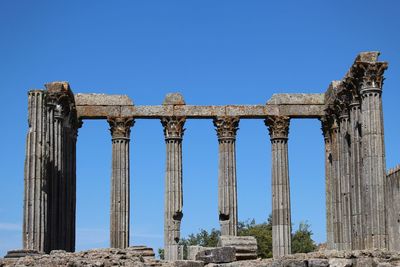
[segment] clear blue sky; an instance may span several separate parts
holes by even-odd
[[[332,80],[341,79],[359,51],[378,50],[382,52],[381,59],[389,61],[383,95],[387,161],[388,168],[400,162],[398,108],[400,81],[400,1],[390,1],[147,1],[27,1],[0,1],[0,87],[2,123],[0,134],[0,255],[4,255],[8,249],[21,248],[24,150],[27,125],[27,93],[29,89],[43,88],[43,83],[59,80],[69,81],[74,92],[90,92],[129,95],[137,105],[159,105],[167,92],[180,91],[188,104],[263,104],[275,93],[323,93]],[[77,250],[109,246],[109,237],[111,143],[107,123],[103,121],[86,121],[79,133],[77,171]],[[160,121],[137,120],[131,135],[131,244],[145,244],[156,249],[162,246],[163,224],[163,198],[165,147]],[[291,120],[289,147],[292,213],[295,229],[300,221],[306,220],[311,224],[315,239],[319,242],[325,241],[324,147],[319,120]],[[195,121],[187,121],[183,146],[184,174],[184,214],[182,225],[182,235],[218,226],[217,199],[217,137],[210,120]],[[270,143],[267,129],[262,120],[241,120],[237,141],[237,159],[239,220],[254,218],[257,222],[264,222],[271,211],[271,182]]]

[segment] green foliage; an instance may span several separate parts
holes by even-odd
[[[305,222],[301,222],[298,229],[292,236],[292,253],[306,253],[314,251],[317,247],[315,243],[312,239],[311,237],[313,233],[312,232],[309,224]]]
[[[164,249],[160,248],[159,247],[158,252],[159,256],[161,260],[164,260]]]
[[[238,236],[253,236],[256,238],[258,247],[257,252],[258,256],[262,258],[268,258],[272,257],[272,222],[270,217],[266,223],[256,224],[254,219],[251,221],[244,222],[240,222],[238,226]]]
[[[190,234],[187,239],[183,238],[182,239],[180,243],[185,246],[198,245],[205,247],[216,247],[218,242],[218,238],[220,235],[220,231],[213,228],[210,233],[204,229],[200,229],[200,232],[196,234]]]

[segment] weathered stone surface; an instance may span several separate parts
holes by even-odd
[[[153,249],[149,247],[143,246],[131,246],[125,249],[129,252],[139,253],[137,254],[141,255],[144,259],[153,259],[155,258],[155,254]]]
[[[308,262],[308,267],[328,267],[329,265],[329,261],[326,259],[309,259]]]
[[[182,94],[178,93],[168,93],[165,98],[163,102],[163,105],[185,105],[185,102],[183,97]]]
[[[139,106],[132,106],[110,105],[106,106],[92,105],[77,105],[78,117],[85,119],[103,119],[110,116],[128,116],[136,118],[151,119],[158,119],[165,116],[181,116],[189,118],[210,119],[219,116],[232,116],[251,119],[262,119],[268,116],[276,116],[281,115],[296,118],[318,118],[324,115],[324,105],[318,104],[303,105],[299,104],[289,104],[271,105],[239,105],[217,106],[171,105]]]
[[[352,267],[353,265],[353,260],[351,259],[346,259],[332,258],[334,259],[329,259],[329,266],[332,267]]]
[[[196,260],[202,261],[207,264],[208,263],[227,263],[232,262],[236,260],[235,253],[235,248],[231,247],[219,247],[221,248],[216,248],[208,249],[201,251],[196,255]]]
[[[164,130],[167,155],[166,160],[165,183],[164,222],[164,255],[166,260],[183,260],[183,247],[179,244],[180,236],[180,227],[183,214],[182,210],[183,204],[182,177],[182,142],[184,131],[185,117],[164,117],[160,120]]]
[[[93,93],[89,94],[77,93],[79,94],[75,94],[75,102],[77,106],[129,106],[134,105],[132,100],[126,95],[115,95],[101,94],[97,94]]]
[[[388,214],[387,215],[388,221],[389,249],[393,251],[400,251],[400,230],[399,232],[400,226],[400,212],[399,214],[400,208],[400,166],[397,166],[396,168],[389,170],[387,177],[386,193],[387,195],[387,210]]]
[[[112,140],[112,164],[111,187],[110,232],[110,246],[114,248],[125,248],[129,246],[130,204],[130,190],[126,190],[129,188],[130,182],[130,130],[134,123],[134,119],[127,117],[110,117],[108,119]]]
[[[287,104],[294,105],[324,105],[325,103],[325,98],[324,94],[303,94],[299,93],[301,94],[273,94],[271,98],[267,102],[266,104],[273,105],[283,105],[281,104],[289,105]]]
[[[237,260],[249,260],[256,259],[257,257],[257,240],[252,236],[220,236],[219,240],[218,241],[218,246],[221,247],[234,247],[236,251],[235,255]]]
[[[357,56],[356,61],[368,62],[373,63],[373,62],[377,62],[378,58],[380,54],[380,52],[376,51],[370,51],[366,52],[362,52]]]
[[[371,251],[366,250],[349,252],[339,251],[321,251],[304,254],[295,254],[286,256],[279,259],[263,259],[229,262],[231,263],[210,263],[206,264],[202,261],[183,260],[173,261],[164,261],[147,258],[133,246],[126,249],[101,249],[85,251],[74,253],[68,253],[62,250],[58,250],[46,255],[28,256],[23,258],[5,259],[0,259],[0,267],[17,266],[21,267],[28,266],[110,266],[138,266],[142,267],[146,266],[173,267],[200,267],[204,266],[211,267],[286,267],[290,266],[301,267],[336,267],[340,266],[363,267],[389,267],[400,266],[400,254],[397,252],[391,252],[375,250]]]
[[[273,257],[278,258],[291,253],[291,216],[289,172],[288,151],[288,138],[290,121],[289,117],[279,116],[275,116],[273,117],[268,117],[265,122],[269,129],[271,143],[272,161],[272,243]]]
[[[29,256],[36,256],[45,254],[36,250],[27,250],[21,249],[23,250],[14,250],[8,251],[4,258],[19,258]]]
[[[213,121],[217,133],[219,146],[219,154],[218,183],[218,203],[219,219],[221,235],[237,236],[237,231],[238,220],[237,213],[237,188],[236,165],[236,135],[239,123],[239,118],[235,117],[216,117]]]
[[[172,266],[173,265],[175,267],[202,267],[204,266],[204,262],[203,261],[189,260],[180,260],[173,262]]]
[[[195,246],[188,246],[187,249],[187,259],[190,260],[194,260],[196,259],[196,255],[201,251],[209,249],[211,249],[211,247]]]

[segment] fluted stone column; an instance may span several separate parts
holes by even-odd
[[[351,196],[351,203],[352,231],[352,249],[355,250],[364,249],[362,234],[363,230],[362,212],[361,183],[362,161],[361,138],[360,108],[360,103],[359,98],[353,95],[352,101],[350,105],[350,141],[351,161],[350,174]]]
[[[341,249],[346,250],[351,250],[352,244],[351,238],[352,234],[351,225],[351,212],[350,179],[350,149],[349,138],[350,138],[348,130],[349,126],[349,116],[348,112],[347,103],[342,103],[339,119],[339,156],[340,180],[341,191],[342,217],[343,245]]]
[[[47,226],[48,222],[48,199],[49,193],[48,182],[46,174],[46,164],[45,129],[46,125],[45,106],[45,92],[41,90],[34,90],[28,92],[28,122],[29,126],[26,144],[26,150],[24,188],[24,209],[23,232],[23,248],[29,250],[48,251],[48,241],[50,237]]]
[[[342,224],[343,220],[342,215],[341,189],[340,168],[339,160],[340,156],[339,152],[340,148],[339,128],[338,126],[336,117],[333,114],[332,118],[331,133],[331,157],[332,165],[331,186],[332,190],[333,222],[333,243],[334,249],[339,250],[343,249],[343,231]]]
[[[110,126],[110,130],[112,137],[112,166],[111,189],[111,196],[110,237],[111,247],[116,248],[125,248],[129,246],[130,207],[130,153],[129,149],[130,135],[130,128],[134,122],[132,118],[126,117],[114,117],[107,120]]]
[[[237,190],[236,167],[236,149],[235,142],[237,129],[238,131],[239,118],[233,117],[226,117],[222,118],[217,118],[213,121],[216,128],[219,145],[219,161],[218,184],[218,197],[219,219],[221,230],[221,235],[237,236],[237,231],[238,218],[237,211]]]
[[[46,113],[46,128],[47,162],[46,171],[48,176],[49,200],[49,218],[48,231],[50,231],[49,250],[60,249],[68,251],[74,251],[75,247],[75,222],[76,192],[76,139],[78,128],[80,127],[75,106],[74,96],[67,82],[52,82],[45,85],[47,90]]]
[[[164,128],[164,133],[166,145],[166,163],[165,186],[165,200],[164,229],[164,256],[166,260],[176,260],[183,259],[182,251],[179,244],[180,238],[180,226],[183,215],[182,211],[183,203],[182,178],[182,140],[184,129],[185,118],[181,117],[165,117],[160,120]]]
[[[62,249],[68,251],[75,251],[75,202],[76,178],[75,169],[76,137],[79,124],[75,107],[74,96],[67,82],[53,82],[46,84],[46,90],[34,90],[29,92],[29,101],[28,106],[29,116],[28,120],[29,126],[26,145],[24,209],[23,238],[23,249],[31,249],[43,252],[49,252],[55,249]]]
[[[364,241],[366,249],[381,248],[387,248],[386,214],[385,205],[385,191],[386,175],[385,156],[384,139],[383,120],[382,99],[381,99],[383,79],[383,74],[387,67],[387,63],[383,62],[357,62],[357,67],[361,73],[361,109],[363,164],[362,172],[363,186],[363,205]]]
[[[273,257],[277,258],[291,253],[291,223],[290,200],[289,168],[288,163],[288,144],[287,146],[290,117],[269,117],[264,121],[269,128],[270,137],[272,146],[272,225]]]
[[[326,222],[327,244],[327,249],[334,249],[333,238],[334,234],[333,227],[333,206],[332,177],[332,166],[331,143],[331,133],[330,135],[331,120],[326,116],[321,118],[322,129],[324,138],[325,148],[325,185],[326,191],[325,189],[326,195]]]

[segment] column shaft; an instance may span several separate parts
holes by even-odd
[[[342,220],[343,222],[342,214],[341,191],[341,185],[339,160],[340,156],[339,151],[340,151],[339,146],[340,148],[339,130],[336,119],[334,117],[333,122],[331,129],[331,141],[332,171],[331,181],[333,208],[333,245],[335,250],[341,250],[343,246],[343,241]]]
[[[362,160],[361,139],[360,108],[360,104],[357,99],[357,101],[352,103],[350,107],[350,132],[351,140],[350,144],[351,158],[350,179],[351,189],[351,200],[352,208],[351,206],[352,214],[352,249],[355,250],[364,249],[362,234],[363,230],[362,213],[362,200],[361,195],[362,191],[361,184]]]
[[[291,224],[290,201],[289,169],[288,166],[288,147],[287,143],[289,126],[289,117],[270,117],[266,119],[266,125],[269,127],[272,149],[272,225],[273,257],[277,258],[291,253]]]
[[[110,125],[110,130],[112,137],[112,165],[111,188],[111,202],[110,225],[110,239],[111,247],[116,248],[125,248],[129,246],[130,207],[130,155],[129,146],[130,128],[133,124],[133,118],[119,118],[107,118]]]
[[[342,249],[345,250],[351,250],[352,244],[351,238],[352,234],[351,225],[352,225],[351,218],[351,210],[350,181],[350,156],[349,135],[348,131],[349,123],[349,119],[347,111],[347,107],[344,112],[340,117],[339,141],[340,149],[339,163],[340,171],[340,182],[342,217],[343,244]]]
[[[361,91],[361,107],[362,129],[363,167],[362,177],[363,179],[363,216],[365,228],[364,229],[364,241],[366,249],[381,248],[387,248],[386,214],[385,205],[385,193],[386,173],[385,158],[382,105],[381,92],[382,94],[383,72],[388,67],[386,63],[382,62],[370,63],[362,62],[357,65],[363,73]]]
[[[325,117],[321,119],[322,125],[322,129],[324,137],[325,149],[325,176],[326,210],[326,222],[327,244],[327,249],[334,249],[334,244],[333,215],[333,204],[332,181],[332,166],[331,143],[331,138],[330,131],[331,123],[329,118]]]
[[[219,144],[219,160],[218,183],[218,196],[219,218],[221,230],[221,235],[226,235],[237,236],[237,231],[238,218],[237,211],[237,189],[236,166],[236,147],[235,145],[236,133],[238,129],[239,119],[235,117],[218,118],[214,119],[214,125],[216,128]]]
[[[44,91],[35,90],[28,93],[28,118],[29,128],[27,136],[26,149],[24,188],[24,210],[23,233],[23,245],[24,249],[29,249],[41,251],[46,251],[48,243],[47,241],[49,233],[47,232],[48,212],[47,196],[48,198],[47,177],[45,171],[46,164],[45,137],[46,122],[45,109],[45,95]]]
[[[176,260],[183,259],[182,251],[179,244],[180,238],[180,226],[183,215],[182,211],[183,203],[182,178],[182,140],[184,129],[185,118],[168,117],[162,118],[161,122],[164,128],[164,132],[166,145],[166,163],[165,186],[165,190],[164,239],[164,256],[166,260]]]

